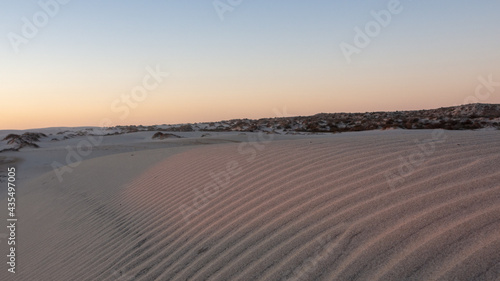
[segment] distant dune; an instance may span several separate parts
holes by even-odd
[[[163,139],[175,137],[182,137],[177,134],[161,133],[165,132],[192,133],[225,132],[261,132],[284,135],[292,135],[318,133],[335,133],[359,131],[395,129],[435,129],[458,130],[500,129],[500,104],[483,104],[477,103],[426,110],[421,110],[386,112],[346,113],[321,113],[310,116],[277,116],[272,118],[250,119],[236,119],[213,122],[192,123],[184,124],[169,124],[147,126],[139,125],[117,126],[100,128],[96,127],[77,127],[73,128],[61,127],[27,130],[0,130],[0,153],[4,151],[15,151],[27,147],[39,147],[39,142],[56,142],[73,138],[99,136],[113,136],[125,134],[144,132],[156,132],[151,138],[156,139]]]
[[[393,130],[342,134],[265,142],[245,142],[246,136],[238,136],[240,142],[131,152],[95,158],[84,162],[60,183],[52,171],[24,185],[18,196],[19,214],[19,262],[15,280],[368,280],[372,281],[437,280],[500,280],[500,131]]]

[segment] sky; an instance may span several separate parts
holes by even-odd
[[[53,0],[26,1],[0,0],[0,95],[2,106],[0,113],[0,129],[22,129],[70,126],[100,126],[103,120],[112,125],[142,125],[190,123],[233,119],[307,115],[323,112],[356,112],[428,109],[474,102],[500,103],[500,0],[471,1],[458,0],[428,1],[406,0],[338,1],[314,0],[310,1],[236,0],[137,1]]]

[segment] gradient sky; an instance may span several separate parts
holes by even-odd
[[[110,119],[113,125],[140,124],[144,125],[212,121],[236,118],[276,117],[276,110],[287,115],[309,115],[321,112],[363,112],[367,111],[421,109],[463,104],[480,83],[478,77],[489,77],[500,82],[500,0],[471,1],[420,1],[400,0],[402,12],[392,15],[390,22],[348,63],[339,46],[343,42],[354,45],[355,27],[363,28],[374,18],[369,12],[387,9],[388,1],[296,1],[244,0],[220,19],[212,1],[116,1],[74,0],[60,7],[26,44],[20,44],[16,54],[9,37],[14,33],[23,37],[23,16],[33,23],[33,17],[44,13],[37,1],[1,0],[0,21],[0,91],[2,106],[0,113],[0,129],[22,129],[61,126],[98,126],[103,117]],[[133,88],[141,85],[148,66],[170,74],[127,114],[116,109],[121,96],[130,96]],[[477,101],[485,103],[500,103],[500,86],[496,91]],[[220,3],[234,3],[239,1],[221,0]],[[56,0],[39,0],[44,3]]]

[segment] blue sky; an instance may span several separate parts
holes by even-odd
[[[342,42],[353,44],[356,26],[363,30],[367,23],[374,20],[371,11],[386,10],[390,1],[243,1],[219,18],[212,1],[89,1],[73,0],[64,5],[59,4],[59,11],[25,44],[20,44],[16,54],[8,34],[22,35],[23,17],[33,22],[33,16],[43,10],[37,1],[11,1],[3,1],[0,13],[0,33],[4,35],[0,43],[0,92],[9,109],[0,114],[0,129],[63,126],[95,125],[105,116],[123,124],[153,124],[207,121],[235,118],[256,118],[273,116],[273,109],[286,107],[291,114],[304,115],[320,112],[396,110],[439,107],[460,104],[474,92],[479,76],[493,75],[493,80],[500,81],[500,16],[500,1],[400,1],[402,12],[392,15],[390,21],[359,54],[352,54],[350,64],[339,46]],[[109,107],[118,98],[140,83],[148,66],[158,66],[171,75],[123,119]],[[500,103],[499,90],[481,103]],[[27,114],[16,121],[9,117],[25,109]],[[237,1],[220,0],[228,5]]]

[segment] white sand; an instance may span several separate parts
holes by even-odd
[[[51,171],[30,181],[24,180],[18,194],[18,266],[16,275],[0,269],[0,280],[378,280],[500,280],[500,131],[446,131],[435,143],[435,149],[413,166],[412,172],[391,188],[386,178],[387,173],[397,174],[401,165],[398,157],[405,159],[420,152],[415,140],[432,139],[433,130],[410,131],[393,130],[304,137],[278,137],[270,143],[241,143],[247,136],[235,135],[210,139],[194,138],[163,142],[133,141],[120,144],[110,142],[95,150],[94,154],[65,176],[61,183]],[[59,147],[8,153],[24,157],[25,167],[37,175],[48,169],[32,162],[44,157],[43,153],[62,153]],[[2,254],[7,252],[5,240],[0,245]],[[4,198],[0,203],[3,213],[7,205]]]

